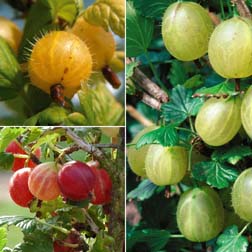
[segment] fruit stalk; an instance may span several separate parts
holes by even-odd
[[[231,0],[231,3],[235,4],[240,15],[240,16],[250,18],[252,17],[251,13],[249,9],[244,0]]]

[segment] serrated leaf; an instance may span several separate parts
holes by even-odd
[[[205,94],[220,95],[234,95],[238,93],[235,90],[235,85],[234,83],[230,83],[226,81],[223,82],[219,84],[208,88],[204,87],[196,91],[195,94],[204,96]]]
[[[96,87],[83,87],[83,89],[78,92],[79,98],[83,113],[86,118],[89,125],[95,125],[99,126],[106,125],[114,126],[119,125],[124,125],[124,109],[121,105],[110,92],[103,83],[97,83]]]
[[[41,145],[51,143],[49,144],[55,145],[58,141],[61,135],[59,132],[52,132],[42,136],[38,139],[37,140],[36,144],[33,145],[33,149],[36,149],[40,147]]]
[[[107,31],[108,31],[110,26],[112,31],[121,37],[125,37],[125,1],[123,0],[96,0],[91,6],[86,9],[84,13],[84,17],[86,21],[94,25],[101,26]]]
[[[40,136],[43,133],[42,128],[36,127],[30,127],[28,132],[27,130],[27,134],[24,134],[22,137],[22,145],[25,146],[30,143],[37,140]]]
[[[35,219],[34,218],[19,216],[0,216],[0,226],[6,225],[11,226],[9,225],[14,225],[21,228],[21,229],[24,233],[28,233],[33,231],[35,227],[36,223]]]
[[[149,132],[145,134],[137,141],[136,145],[136,149],[138,149],[147,144],[160,144],[164,146],[174,146],[178,144],[179,140],[177,132],[175,128],[175,125],[168,125],[170,126],[162,127],[161,127],[155,130]]]
[[[24,29],[23,36],[20,47],[19,56],[20,61],[23,62],[27,61],[27,56],[25,56],[28,48],[29,50],[32,46],[31,42],[35,42],[34,37],[41,37],[41,33],[45,33],[48,31],[60,29],[59,24],[60,22],[64,21],[71,25],[74,21],[78,15],[79,7],[75,0],[38,0],[32,6],[29,12]]]
[[[162,18],[163,15],[168,6],[172,3],[176,1],[174,0],[155,0],[157,1],[149,0],[133,0],[135,8],[139,11],[140,11],[143,16],[155,18],[159,19]]]
[[[250,147],[246,146],[234,146],[230,148],[223,148],[215,150],[212,154],[211,159],[217,161],[226,161],[233,165],[235,165],[241,160],[245,157],[250,156],[252,155],[252,150]]]
[[[225,231],[218,237],[217,244],[219,247],[216,252],[247,252],[248,245],[248,241],[246,237],[242,236],[238,233],[238,227],[233,225],[225,229]]]
[[[14,156],[10,153],[1,152],[0,155],[0,169],[6,170],[10,170],[14,161]]]
[[[131,77],[133,75],[134,71],[134,69],[140,64],[137,62],[133,62],[126,65],[126,77],[127,79]]]
[[[24,84],[24,80],[22,75],[20,66],[13,52],[5,40],[1,37],[0,38],[0,89],[1,93],[0,96],[0,100],[5,100],[13,98],[17,96],[19,91],[23,86]]]
[[[192,77],[186,80],[185,84],[184,82],[184,87],[188,89],[192,88],[196,88],[202,85],[203,83],[202,76],[200,74],[196,74],[198,75],[195,75]]]
[[[184,84],[189,77],[187,73],[183,62],[177,60],[173,60],[171,66],[170,72],[168,77],[172,85],[175,87],[175,86]]]
[[[7,241],[7,231],[6,227],[1,227],[0,230],[0,250],[1,252],[6,245]]]
[[[127,238],[127,251],[131,251],[132,247],[137,243],[147,243],[149,248],[151,252],[157,251],[163,248],[164,248],[170,237],[170,232],[165,230],[145,229],[141,230],[135,231],[128,235]]]
[[[192,98],[192,90],[189,90],[184,87],[180,85],[179,85],[172,89],[172,93],[170,97],[170,102],[166,103],[163,104],[161,108],[162,112],[162,114],[166,122],[178,123],[179,124],[181,123],[189,117],[191,116],[195,116],[198,112],[200,108],[203,104],[204,103],[203,99],[199,98]]]
[[[149,180],[147,179],[145,179],[133,190],[128,193],[127,196],[128,199],[136,199],[142,201],[146,199],[149,199],[154,193],[158,187]]]
[[[152,19],[148,19],[143,17],[139,15],[138,14],[134,8],[134,6],[129,2],[126,3],[127,15],[126,21],[127,23],[126,29],[127,34],[126,41],[127,50],[126,50],[128,58],[129,57],[133,57],[138,56],[145,53],[147,50],[152,39],[154,28],[154,22]]]
[[[231,183],[235,181],[239,174],[237,170],[232,167],[232,166],[221,163],[214,161],[210,161],[208,162],[200,162],[195,164],[192,171],[193,177],[199,181],[201,181],[205,182],[210,185],[219,189],[225,188],[229,186],[230,184]]]
[[[24,128],[18,128],[4,127],[0,132],[0,140],[1,138],[0,145],[0,152],[3,152],[11,141],[12,140],[16,138],[23,133],[26,129]]]

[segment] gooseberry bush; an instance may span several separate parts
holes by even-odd
[[[69,126],[78,125],[113,125],[124,125],[124,45],[125,5],[124,0],[115,1],[51,0],[18,1],[12,0],[1,1],[0,6],[10,5],[12,9],[13,20],[0,16],[0,97],[1,105],[0,121],[1,125],[65,125]]]
[[[252,120],[251,107],[252,101],[251,86],[252,64],[251,56],[252,44],[252,2],[243,0],[188,1],[159,0],[155,1],[127,0],[127,29],[127,64],[126,68],[127,86],[127,202],[126,210],[127,222],[127,252],[153,251],[186,252],[198,251],[207,252],[246,252],[252,249],[251,239],[252,203],[251,199],[252,155]]]
[[[12,203],[27,209],[27,216],[15,215],[8,215],[0,216],[0,251],[7,252],[15,251],[26,252],[38,251],[43,252],[72,252],[76,251],[109,252],[124,251],[124,177],[124,165],[125,161],[124,148],[124,139],[125,135],[124,128],[110,128],[114,135],[103,134],[101,128],[88,128],[80,127],[75,130],[71,128],[52,127],[48,128],[30,127],[19,128],[7,127],[0,130],[0,169],[11,173],[8,189],[2,187],[1,192],[8,190]],[[23,242],[19,243],[13,248],[7,247],[9,227],[14,225],[23,232]],[[21,160],[24,162],[16,162]]]

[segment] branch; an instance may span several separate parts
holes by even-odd
[[[148,119],[146,118],[140,113],[132,106],[131,105],[127,105],[126,109],[130,116],[137,120],[139,122],[143,125],[147,127],[150,126],[154,125],[154,123]]]
[[[160,110],[161,108],[161,103],[157,100],[149,95],[145,93],[143,93],[142,96],[142,102],[143,102],[149,106],[157,110]]]
[[[240,15],[240,16],[248,18],[251,18],[252,16],[250,11],[244,0],[231,0],[231,3],[235,4]]]
[[[158,85],[149,79],[142,71],[137,68],[135,68],[134,71],[134,73],[132,77],[136,83],[151,95],[159,101],[163,103],[168,102],[169,98],[165,91],[161,89]],[[126,60],[127,64],[131,63],[132,62],[128,57]]]

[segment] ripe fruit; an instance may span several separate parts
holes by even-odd
[[[16,54],[17,54],[18,50],[22,35],[22,33],[14,22],[11,21],[4,17],[0,17],[0,37],[4,38]]]
[[[31,172],[31,169],[29,168],[22,168],[15,172],[12,176],[9,183],[9,192],[12,199],[16,204],[23,207],[27,207],[34,197],[30,191],[28,187],[28,179]]]
[[[111,32],[109,32],[105,31],[102,27],[92,25],[85,21],[84,17],[79,17],[81,18],[78,18],[75,24],[72,29],[72,33],[79,37],[82,40],[86,43],[89,49],[93,59],[93,69],[94,71],[98,71],[108,65],[114,54],[115,50],[115,41]]]
[[[37,42],[33,47],[28,66],[29,75],[33,84],[49,94],[51,93],[51,87],[61,83],[64,89],[64,95],[70,99],[80,87],[81,83],[85,83],[89,79],[92,69],[92,59],[89,50],[85,43],[73,34],[63,31],[55,31],[49,33],[39,40]]]
[[[96,181],[96,177],[94,172],[92,168],[91,168],[86,164],[82,162],[78,161],[71,161],[64,164],[58,175],[58,183],[60,187],[62,194],[67,198],[74,201],[78,201],[87,199],[91,194],[94,188]]]
[[[193,2],[176,2],[168,7],[164,15],[162,23],[162,34],[164,43],[168,51],[176,58],[185,61],[191,61],[199,58],[203,56],[207,51],[209,38],[213,30],[213,25],[211,20],[206,10],[198,4]]]
[[[241,108],[241,118],[242,124],[246,132],[251,139],[252,137],[252,102],[251,104],[252,96],[252,87],[250,87],[246,93],[242,101]]]
[[[60,242],[55,241],[53,244],[54,252],[73,252],[74,250],[73,248],[67,247],[64,246],[59,243]]]
[[[145,161],[145,165],[147,177],[155,184],[160,186],[165,185],[171,185],[180,182],[183,178],[185,176],[188,164],[188,154],[185,148],[177,146],[171,147],[164,147],[160,145],[155,144],[150,146],[147,153]]]
[[[248,168],[240,174],[238,178],[236,180],[233,186],[232,195],[232,204],[236,214],[240,216],[243,219],[251,223],[252,219],[252,200],[251,196],[252,190],[252,182],[251,184],[252,176],[252,168]]]
[[[14,160],[12,167],[12,171],[16,171],[26,166],[32,168],[33,168],[37,165],[31,160],[30,159],[26,165],[26,159],[22,158],[19,158],[15,157]],[[27,154],[22,147],[17,141],[14,140],[10,142],[5,151],[5,152],[15,154]],[[35,150],[34,153],[37,158],[40,158],[41,154],[41,149],[39,148]]]
[[[112,182],[110,177],[108,173],[103,169],[99,169],[93,168],[94,173],[95,171],[96,177],[96,182],[94,188],[94,195],[92,201],[90,202],[97,205],[100,204],[105,204],[110,202],[111,200]]]
[[[135,174],[139,176],[146,177],[145,164],[145,158],[150,145],[146,145],[140,148],[141,149],[136,149],[134,145],[127,148],[127,150],[128,162],[131,169]],[[149,126],[140,131],[133,139],[131,143],[132,144],[136,144],[141,137],[147,133],[156,129],[158,127],[156,126]]]
[[[214,190],[207,186],[201,186],[203,187],[191,189],[182,194],[179,201],[177,211],[177,222],[179,229],[186,239],[196,242],[202,242],[207,241],[215,237],[219,234],[223,228],[224,222],[224,211],[221,200],[218,195]]]
[[[209,42],[209,46],[208,50],[209,58],[211,64],[213,68],[217,73],[225,78],[243,78],[252,75],[252,21],[246,18],[237,16],[223,22],[217,26],[212,35]]]
[[[239,130],[241,126],[241,114],[240,116],[241,101],[239,97],[234,98],[221,98],[219,99],[215,98],[211,98],[203,104],[196,118],[195,125],[196,130],[199,135],[206,144],[213,146],[220,146],[225,144],[232,140]]]
[[[58,169],[61,168],[54,163],[56,162],[47,162],[39,165],[34,168],[31,173],[28,181],[28,185],[31,192],[38,199],[47,201],[56,199],[60,194],[60,189],[57,180]]]

